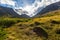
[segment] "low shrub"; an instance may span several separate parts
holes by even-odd
[[[0,26],[8,28],[6,27],[9,27],[18,22],[19,21],[11,20],[0,20]]]
[[[38,22],[33,23],[36,25],[40,25],[40,23]]]

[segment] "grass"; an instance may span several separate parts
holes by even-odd
[[[26,18],[8,18],[8,17],[5,17],[6,18],[2,17],[0,18],[0,27],[4,30],[2,30],[0,28],[1,32],[0,33],[1,33],[1,35],[6,35],[6,36],[1,36],[0,39],[2,39],[2,40],[60,40],[60,14],[59,13],[60,11],[53,11],[53,12],[51,12],[51,13],[57,13],[57,14],[54,14],[55,15],[51,14],[52,16],[49,16],[50,15],[50,12],[49,15],[42,17],[39,18],[39,17],[37,18],[26,19]],[[57,14],[59,14],[58,16]],[[46,36],[43,35],[46,35]],[[42,28],[40,29],[40,28]],[[41,32],[41,31],[43,31]],[[5,38],[5,37],[7,37]],[[39,30],[40,30],[40,31]],[[45,33],[44,33],[45,32]],[[47,37],[46,36],[47,36]]]
[[[0,40],[4,40],[7,36],[6,35],[6,31],[4,31],[0,26]]]

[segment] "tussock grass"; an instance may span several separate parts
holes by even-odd
[[[32,19],[28,18],[29,19],[23,18],[7,18],[9,17],[5,18],[7,17],[3,18],[5,17],[1,18],[0,19],[0,26],[3,30],[4,28],[4,32],[2,30],[1,33],[2,31],[1,35],[4,35],[3,33],[5,32],[6,30],[7,34],[6,32],[7,35],[6,40],[60,40],[60,11],[56,11],[52,12],[48,13],[50,14],[46,14],[48,15],[43,17],[39,18],[41,17],[35,18],[30,18]],[[1,36],[2,38],[1,39],[5,40],[4,37],[5,36]],[[47,38],[46,36],[47,34]],[[51,15],[51,13],[52,13],[52,14]],[[1,30],[1,29],[0,28],[0,30]],[[44,37],[44,35],[45,35],[45,36]]]

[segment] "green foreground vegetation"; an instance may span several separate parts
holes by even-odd
[[[25,18],[14,18],[4,17],[0,17],[0,40],[60,40],[60,10],[55,11],[49,12],[50,13],[41,17],[35,18],[27,18],[29,19]]]

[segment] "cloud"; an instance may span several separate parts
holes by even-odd
[[[53,3],[59,2],[60,0],[35,0],[35,2],[33,4],[29,5],[25,5],[22,10],[24,10],[28,12],[28,13],[25,14],[31,17],[33,17],[34,16],[44,8],[49,5]],[[39,9],[40,7],[40,11],[36,11]]]
[[[43,1],[41,2],[35,0],[35,2],[34,3],[30,5],[28,4],[23,7],[22,10],[29,12],[27,13],[25,14],[31,17],[37,14],[38,13],[35,13],[39,7],[43,8],[44,6]],[[41,6],[41,4],[42,4],[42,5]],[[42,10],[42,9],[41,8],[41,10]]]
[[[0,0],[0,5],[3,6],[9,7],[14,6],[15,6],[15,2],[11,0]]]

